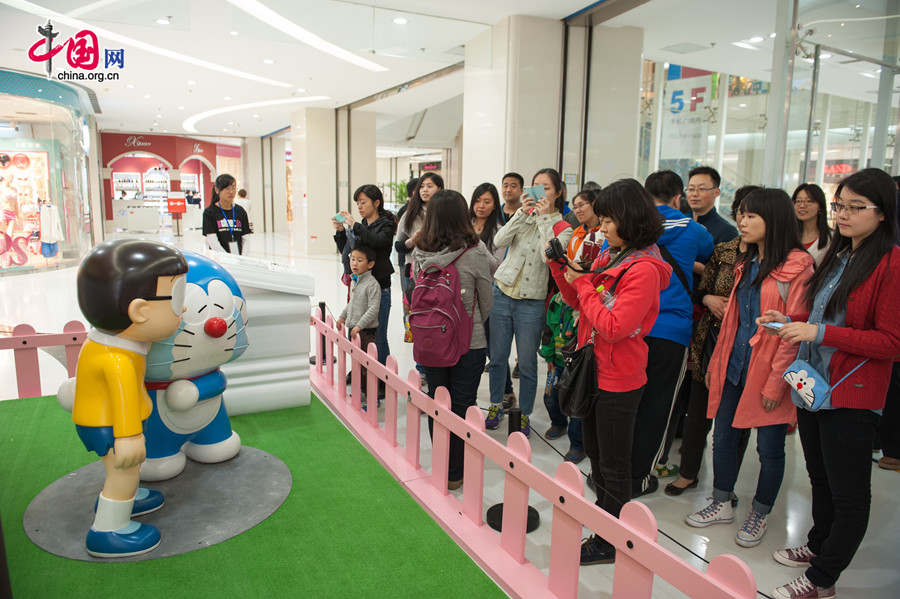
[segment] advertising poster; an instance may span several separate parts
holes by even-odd
[[[707,153],[708,145],[709,127],[707,107],[711,105],[713,94],[712,75],[666,81],[660,159],[704,159]]]

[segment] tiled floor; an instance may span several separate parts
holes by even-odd
[[[755,445],[753,438],[736,489],[741,501],[735,524],[693,529],[683,524],[684,515],[702,506],[711,491],[711,461],[708,449],[700,476],[701,486],[676,498],[665,496],[661,490],[642,499],[657,517],[662,545],[699,568],[704,566],[703,560],[722,553],[733,553],[749,564],[761,592],[770,595],[773,588],[802,573],[776,564],[770,555],[776,548],[803,543],[811,521],[809,484],[797,435],[787,438],[787,469],[779,498],[769,520],[768,534],[760,546],[748,550],[735,545],[734,535],[752,499],[759,467],[752,450]],[[897,597],[900,574],[896,559],[900,545],[900,474],[873,468],[872,511],[868,533],[850,568],[843,575],[838,585],[839,598],[887,599]],[[81,319],[74,293],[75,268],[44,273],[0,278],[0,327],[26,322],[45,332],[59,331],[68,320]],[[251,254],[290,264],[311,273],[317,282],[315,302],[325,301],[334,314],[342,308],[346,290],[339,282],[340,267],[336,255],[318,258],[296,255],[290,238],[283,235],[258,235]],[[532,419],[533,433],[531,437],[533,463],[552,476],[568,446],[566,438],[548,442],[540,435],[550,424],[539,396]],[[528,537],[526,556],[545,572],[549,568],[550,504],[534,494],[531,504],[540,511],[543,525]],[[413,367],[411,345],[402,342],[399,281],[395,281],[389,332],[392,353],[397,357],[401,374]],[[581,567],[580,597],[608,597],[612,587],[612,566]],[[63,368],[50,356],[41,354],[43,392],[52,394],[65,375]],[[503,485],[502,470],[489,464],[485,484],[485,506],[501,500]],[[0,400],[15,396],[11,374],[13,366],[11,352],[0,352]],[[683,596],[659,578],[654,588],[654,596],[666,598]],[[200,234],[191,232],[176,244],[188,249],[200,247]],[[488,381],[484,374],[478,396],[479,406],[488,407]],[[422,437],[422,464],[430,464],[430,443],[426,434]],[[505,437],[506,421],[499,430],[489,432],[501,442]],[[588,461],[579,464],[583,472],[588,473]],[[406,422],[401,410],[400,427]],[[671,454],[677,458],[677,443]]]

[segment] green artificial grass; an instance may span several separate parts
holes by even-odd
[[[245,445],[262,449],[280,458],[292,471],[293,487],[285,503],[263,523],[223,543],[183,555],[137,563],[93,563],[62,559],[34,546],[24,533],[22,519],[28,503],[49,483],[97,458],[83,449],[68,415],[52,397],[0,402],[0,506],[13,591],[15,598],[178,597],[204,598],[239,597],[503,597],[503,593],[313,395],[311,406],[235,417],[231,422]]]

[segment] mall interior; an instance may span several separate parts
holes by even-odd
[[[830,200],[842,178],[868,167],[900,172],[900,0],[490,0],[290,0],[0,0],[0,339],[25,322],[41,333],[59,333],[70,320],[84,321],[75,298],[77,266],[92,247],[105,241],[130,238],[160,240],[185,250],[205,252],[202,211],[210,205],[218,175],[233,175],[253,232],[245,256],[259,265],[297,270],[315,284],[307,299],[337,315],[348,300],[331,217],[342,210],[357,215],[353,190],[373,183],[395,214],[408,201],[407,182],[431,171],[469,200],[476,186],[518,171],[528,182],[542,167],[558,169],[570,199],[590,180],[602,185],[671,168],[685,179],[693,166],[709,165],[722,174],[717,212],[728,219],[735,190],[749,184],[793,190],[802,182],[816,183]],[[750,567],[761,598],[800,573],[772,560],[774,550],[803,544],[812,522],[810,484],[798,435],[787,436],[784,481],[761,544],[739,548],[729,527],[690,528],[683,517],[707,504],[714,478],[709,443],[696,487],[674,498],[659,491],[640,498],[657,519],[660,545],[700,571],[719,554],[734,554]],[[871,515],[865,539],[837,585],[839,597],[892,598],[900,596],[898,473],[873,466]],[[0,479],[0,509],[14,595],[44,597],[20,575],[37,552],[21,534],[21,512]],[[551,419],[538,400],[531,421],[532,462],[551,477],[563,460],[568,440],[543,437]],[[393,275],[388,340],[402,374],[414,367],[412,343],[405,343],[399,273]],[[544,521],[527,539],[525,554],[538,570],[549,571],[553,505],[531,493]],[[432,562],[404,583],[411,596],[433,589],[479,592]],[[578,574],[578,597],[611,597],[614,566],[582,566]],[[64,359],[39,352],[41,394],[51,396],[68,377]],[[737,484],[738,514],[749,506],[759,469],[753,438]],[[18,399],[13,351],[1,351],[0,400]],[[351,589],[353,577],[341,574],[329,596],[382,596],[372,578]],[[484,503],[490,506],[503,498],[504,469],[487,469]],[[659,574],[653,597],[685,596]],[[293,551],[308,557],[333,550],[296,540]],[[364,529],[352,535],[370,558],[391,548],[366,545]],[[487,373],[478,388],[478,406],[490,406]],[[266,596],[275,588],[241,588],[241,596]],[[511,592],[492,573],[491,593]],[[487,434],[505,444],[505,425]],[[422,456],[430,456],[431,440],[422,434]],[[585,477],[591,469],[587,459],[577,466]],[[294,494],[303,492],[294,471]],[[547,374],[540,368],[538,394]],[[366,569],[359,576],[385,575]]]

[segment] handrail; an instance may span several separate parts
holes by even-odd
[[[584,498],[584,479],[574,463],[562,462],[553,478],[531,464],[531,446],[521,432],[510,434],[506,447],[486,434],[482,410],[472,405],[463,420],[450,410],[450,395],[444,387],[438,389],[433,400],[419,390],[419,373],[413,368],[406,379],[399,378],[396,358],[388,356],[386,365],[379,364],[374,343],[363,352],[358,339],[348,340],[341,325],[336,330],[332,317],[323,322],[320,308],[314,309],[315,347],[324,347],[324,360],[318,360],[309,378],[320,397],[398,481],[505,591],[516,597],[577,598],[582,526],[590,528],[617,548],[612,595],[614,599],[650,599],[656,574],[690,597],[748,599],[756,596],[756,585],[748,565],[729,553],[713,558],[703,573],[658,544],[656,520],[648,506],[634,500],[625,505],[618,519]],[[553,505],[549,576],[525,558],[525,536],[529,490],[534,490]],[[503,525],[500,537],[482,519],[485,457],[505,470]],[[463,497],[461,501],[447,491],[450,432],[465,442]],[[363,412],[360,401],[360,367],[368,369],[367,396],[375,399],[379,379],[385,383],[384,429],[379,424],[374,399],[368,404],[373,408]],[[420,414],[434,419],[431,473],[419,464]],[[407,398],[405,447],[397,444],[398,396]],[[345,377],[348,353],[351,359],[351,398],[346,397]],[[332,355],[337,350],[337,365]]]
[[[84,325],[78,321],[69,321],[64,327],[62,333],[37,333],[32,325],[20,324],[14,327],[11,337],[0,337],[0,350],[12,349],[14,353],[15,369],[18,397],[22,398],[42,396],[38,355],[38,348],[44,347],[65,346],[66,366],[69,377],[74,377],[79,351],[87,336]]]

